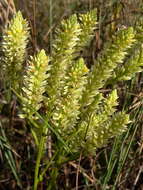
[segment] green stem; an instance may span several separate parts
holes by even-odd
[[[56,167],[52,169],[51,173],[50,177],[51,175],[51,179],[48,185],[47,190],[56,190],[57,188],[57,178],[59,174],[59,169]]]
[[[53,167],[50,174],[50,180],[48,184],[47,190],[56,190],[57,188],[57,180],[59,173],[59,169],[61,168],[62,164],[63,156],[65,151],[61,143],[59,143],[61,144],[56,147],[60,147],[56,152],[56,154],[54,156],[55,164],[54,162]]]
[[[40,175],[40,179],[42,179],[50,166],[57,155],[57,152],[56,152],[51,159],[51,160],[44,164],[46,165],[44,169],[43,170]]]
[[[38,178],[39,174],[40,164],[43,150],[45,139],[45,137],[43,135],[43,130],[41,131],[41,135],[40,142],[38,148],[38,153],[37,157],[35,170],[34,183],[34,190],[37,190],[38,185],[39,181],[39,176]]]

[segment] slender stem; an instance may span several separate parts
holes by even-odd
[[[48,184],[47,190],[56,190],[57,188],[57,180],[59,173],[59,169],[61,168],[62,164],[62,158],[63,160],[62,154],[63,156],[65,149],[64,151],[63,146],[61,146],[56,152],[54,156],[55,163],[54,161],[53,167],[50,174],[50,180]]]
[[[47,190],[56,190],[57,188],[57,178],[59,174],[59,168],[56,167],[52,169],[51,174],[51,179],[48,185]]]
[[[38,178],[39,175],[40,163],[42,155],[44,145],[45,139],[45,137],[43,135],[43,131],[42,129],[40,141],[38,149],[38,153],[37,157],[35,170],[34,183],[34,190],[37,190],[38,185],[39,181],[39,176]]]
[[[57,151],[52,157],[51,160],[46,163],[46,166],[42,172],[41,171],[40,178],[44,178],[43,177],[50,166],[57,155]]]

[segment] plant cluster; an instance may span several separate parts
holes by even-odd
[[[142,55],[142,43],[138,40],[137,35],[132,27],[121,29],[113,36],[112,40],[105,45],[104,50],[100,53],[90,71],[89,70],[79,52],[84,49],[90,42],[97,28],[97,14],[96,10],[92,10],[85,14],[78,15],[73,15],[68,19],[62,21],[61,25],[56,31],[55,39],[52,46],[52,52],[49,57],[44,50],[39,51],[35,56],[31,57],[26,66],[23,64],[26,57],[26,47],[28,42],[29,32],[27,21],[22,16],[20,12],[17,13],[6,30],[3,39],[2,47],[3,55],[2,61],[4,62],[3,70],[7,79],[7,87],[17,95],[21,101],[21,110],[20,117],[27,119],[32,125],[31,130],[38,148],[38,152],[35,170],[35,178],[34,189],[36,190],[38,183],[42,178],[45,173],[45,169],[40,171],[40,164],[45,148],[45,143],[47,139],[47,135],[51,135],[54,142],[54,150],[52,154],[56,153],[55,162],[57,167],[63,163],[63,160],[68,160],[70,154],[79,155],[81,150],[85,154],[94,154],[96,149],[105,145],[109,139],[120,134],[125,131],[130,120],[127,113],[117,111],[118,101],[117,89],[109,90],[111,91],[107,96],[100,90],[107,85],[122,80],[128,80],[132,78],[135,73],[142,71],[143,62]],[[58,176],[58,170],[50,175],[54,179]],[[53,188],[50,183],[49,187]],[[43,112],[40,111],[44,108]]]

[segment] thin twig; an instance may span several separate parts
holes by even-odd
[[[76,190],[78,190],[78,182],[79,178],[80,164],[82,156],[82,151],[80,154],[79,161],[77,169],[76,178]]]
[[[85,173],[84,169],[80,166],[79,167],[79,172],[83,174],[83,176],[87,178],[91,183],[94,183],[94,180],[89,176]],[[78,167],[75,163],[71,162],[69,162],[70,165],[77,169]]]

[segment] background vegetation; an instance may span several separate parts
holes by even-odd
[[[118,110],[127,110],[127,112],[131,114],[131,119],[133,122],[128,126],[128,130],[121,136],[115,139],[111,139],[109,143],[106,147],[97,150],[96,154],[91,156],[81,156],[75,161],[70,161],[62,167],[57,181],[58,185],[58,189],[89,189],[104,190],[108,189],[121,190],[129,189],[134,190],[142,190],[143,186],[142,182],[143,174],[143,100],[143,74],[141,73],[135,75],[131,81],[124,82],[120,81],[117,86],[120,97]],[[128,1],[124,0],[56,0],[34,0],[15,0],[16,9],[21,10],[25,18],[27,18],[30,24],[31,30],[31,37],[28,49],[29,54],[33,55],[40,49],[44,48],[46,50],[50,53],[52,53],[52,46],[55,29],[59,24],[63,18],[67,18],[74,13],[84,13],[94,8],[97,8],[98,16],[98,27],[95,32],[95,36],[90,45],[84,52],[81,52],[86,61],[88,68],[90,68],[98,54],[102,51],[104,43],[109,41],[115,33],[121,28],[125,28],[131,26],[135,28],[140,24],[142,24],[143,4],[143,0],[132,0]],[[0,117],[2,124],[0,122],[0,129],[1,133],[0,140],[0,189],[4,190],[7,189],[21,189],[31,189],[33,182],[35,159],[35,146],[30,131],[30,126],[25,126],[25,121],[17,117],[17,106],[14,101],[7,104],[1,87],[1,96],[0,101],[1,113]],[[45,183],[41,183],[39,186],[39,190],[45,189],[46,180],[50,180],[47,172],[47,178],[45,178]],[[110,90],[110,85],[102,91],[106,94]]]

